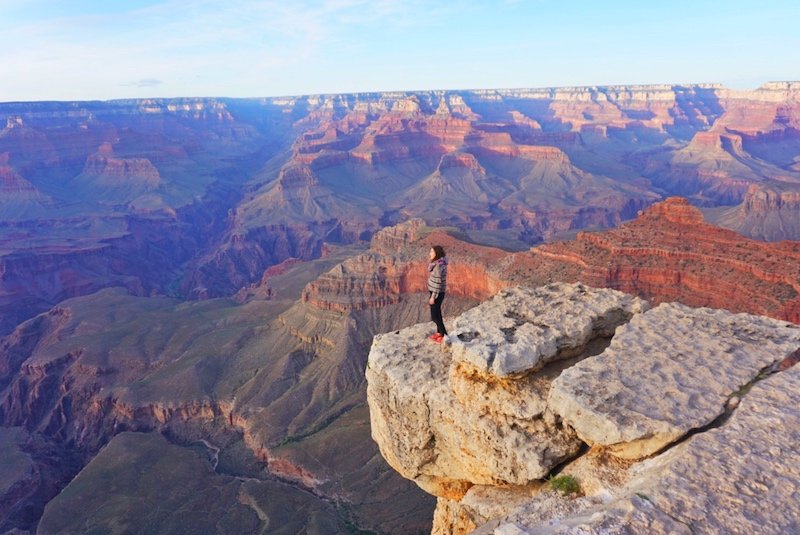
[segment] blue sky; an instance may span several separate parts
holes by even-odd
[[[0,0],[0,101],[37,100],[73,100],[189,96],[247,97],[389,90],[541,87],[576,85],[717,82],[735,88],[754,88],[767,80],[800,80],[800,1],[695,1],[507,0],[486,1],[414,0],[298,0],[294,1],[198,0]]]

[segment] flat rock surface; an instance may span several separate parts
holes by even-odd
[[[520,533],[540,535],[597,535],[611,533],[686,534],[779,535],[800,533],[800,510],[795,506],[800,488],[800,464],[797,460],[796,449],[800,435],[800,367],[795,366],[755,384],[729,418],[719,427],[695,435],[661,455],[641,463],[634,468],[637,475],[619,494],[619,499],[600,505],[596,505],[560,519],[543,519],[541,514],[546,496],[536,497],[500,522],[482,527],[475,533]]]
[[[574,356],[593,338],[612,335],[617,327],[633,315],[646,309],[647,303],[633,296],[612,290],[591,288],[582,284],[555,283],[536,288],[517,287],[500,291],[495,297],[468,311],[455,320],[451,332],[459,339],[453,343],[453,360],[468,362],[479,370],[501,377],[534,371],[554,360]]]
[[[669,302],[637,316],[617,331],[609,347],[599,356],[585,360],[566,370],[553,382],[548,401],[549,408],[562,417],[586,443],[612,447],[615,454],[625,458],[640,458],[656,452],[690,431],[708,425],[724,412],[726,403],[731,396],[756,378],[762,369],[784,358],[800,347],[800,326],[763,317],[703,308],[697,309]]]

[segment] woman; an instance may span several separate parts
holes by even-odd
[[[445,252],[442,246],[436,245],[430,249],[429,253],[430,261],[428,267],[429,274],[427,284],[429,292],[429,300],[431,320],[435,322],[438,331],[429,338],[436,343],[441,343],[447,334],[442,317],[441,306],[445,296],[447,275],[447,262]]]

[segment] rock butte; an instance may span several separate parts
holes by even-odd
[[[646,302],[614,290],[559,283],[537,288],[510,288],[453,320],[449,344],[436,345],[425,340],[432,327],[422,324],[374,337],[366,372],[373,439],[390,465],[438,499],[432,533],[597,533],[796,533],[800,527],[800,515],[792,498],[800,489],[800,466],[792,447],[800,436],[800,373],[794,363],[800,347],[800,325],[759,316],[667,303],[649,309]],[[581,484],[581,497],[560,497],[542,481],[554,472],[575,477]],[[483,356],[513,355],[514,375],[493,368]],[[578,330],[562,319],[573,309]],[[540,354],[554,355],[550,364],[541,368]],[[562,351],[553,350],[553,339],[560,339]],[[516,334],[530,330],[538,335]]]
[[[593,286],[609,287],[640,295],[656,302],[677,301],[694,306],[707,306],[739,312],[751,312],[800,323],[800,242],[767,243],[745,238],[739,234],[704,222],[701,212],[682,198],[670,198],[647,209],[635,220],[608,231],[594,233],[582,232],[573,241],[541,245],[530,251],[538,257],[533,269],[539,274],[548,274],[558,280],[581,281]]]

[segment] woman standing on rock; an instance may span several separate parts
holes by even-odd
[[[429,338],[436,343],[441,343],[447,334],[442,317],[441,306],[445,296],[447,275],[447,261],[445,251],[441,245],[434,245],[430,250],[429,254],[430,260],[428,267],[429,274],[427,284],[429,295],[429,300],[431,319],[436,325],[438,331]]]

